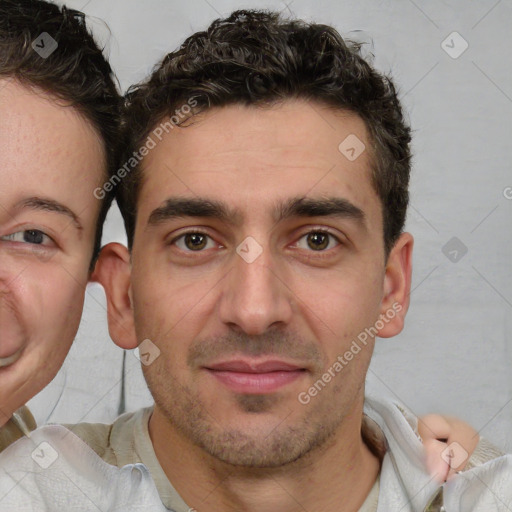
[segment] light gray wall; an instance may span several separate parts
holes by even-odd
[[[227,0],[148,0],[71,0],[67,5],[84,10],[91,18],[95,33],[107,43],[113,65],[124,89],[147,74],[155,63],[194,31],[203,29],[215,18],[241,7],[267,7],[306,19],[335,25],[342,34],[372,41],[376,66],[394,76],[415,132],[411,200],[407,228],[416,238],[411,306],[405,331],[394,339],[379,340],[370,373],[378,385],[385,386],[417,414],[438,411],[463,417],[504,450],[512,450],[512,374],[512,121],[512,29],[512,5],[510,1],[469,1],[371,0],[330,0],[302,1],[242,2]],[[111,421],[118,411],[121,392],[122,352],[110,342],[106,325],[104,296],[101,287],[92,286],[88,289],[84,316],[77,340],[61,372],[47,389],[30,403],[39,421]],[[133,409],[151,402],[136,359],[130,352],[126,354],[126,408]],[[470,46],[456,59],[444,51],[440,43],[456,30]],[[117,210],[109,215],[104,242],[126,240]],[[452,262],[443,252],[443,247],[455,236],[460,247],[450,246],[446,252],[458,250],[458,261]],[[444,44],[451,53],[462,50],[463,40],[451,35]],[[462,258],[461,246],[468,250]],[[110,34],[101,20],[110,26]]]

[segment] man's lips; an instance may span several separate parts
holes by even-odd
[[[302,367],[282,361],[276,360],[257,361],[235,360],[230,360],[208,365],[204,367],[209,373],[233,391],[240,393],[253,394],[273,393],[283,386],[301,377],[305,373],[306,369]]]
[[[237,372],[246,373],[265,373],[283,371],[291,371],[302,370],[303,368],[292,364],[277,360],[255,361],[235,360],[231,360],[208,365],[207,368],[212,370]]]

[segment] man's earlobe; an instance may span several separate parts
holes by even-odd
[[[107,302],[108,323],[110,336],[117,345],[124,349],[134,349],[138,346],[135,328],[131,295],[130,264],[130,256],[127,248],[117,243],[111,243],[102,248],[91,280],[101,284],[105,291]]]
[[[412,269],[412,252],[414,241],[411,233],[403,233],[396,242],[389,255],[386,266],[383,288],[383,297],[381,305],[380,320],[382,321],[377,325],[384,325],[379,330],[378,337],[391,337],[400,333],[403,328],[406,314],[409,306]]]

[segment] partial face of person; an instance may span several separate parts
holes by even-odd
[[[331,110],[319,104],[291,101],[269,108],[231,106],[204,112],[187,127],[172,129],[145,159],[132,257],[131,290],[127,278],[112,278],[111,288],[125,284],[126,294],[115,300],[117,313],[111,313],[111,332],[119,345],[129,348],[141,343],[145,376],[156,403],[152,421],[162,417],[178,433],[218,459],[237,465],[269,467],[296,460],[342,430],[348,421],[360,427],[364,381],[375,339],[367,333],[387,313],[387,321],[377,324],[380,336],[391,336],[400,331],[407,304],[411,238],[404,234],[387,260],[384,253],[382,205],[371,183],[370,144],[363,121],[355,115]],[[106,256],[101,262],[116,275],[122,273]],[[118,258],[128,265],[128,257],[117,247]],[[129,335],[132,311],[136,335]]]
[[[0,184],[0,427],[22,405],[51,381],[62,364],[77,331],[81,315],[100,204],[92,193],[102,180],[105,167],[105,160],[101,141],[90,124],[72,108],[63,106],[43,92],[27,88],[12,80],[1,80],[0,85]]]

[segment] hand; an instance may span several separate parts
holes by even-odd
[[[478,434],[470,425],[455,417],[445,416],[434,414],[429,414],[418,419],[418,431],[425,448],[426,465],[429,472],[439,483],[443,483],[457,472],[463,470],[480,439]]]

